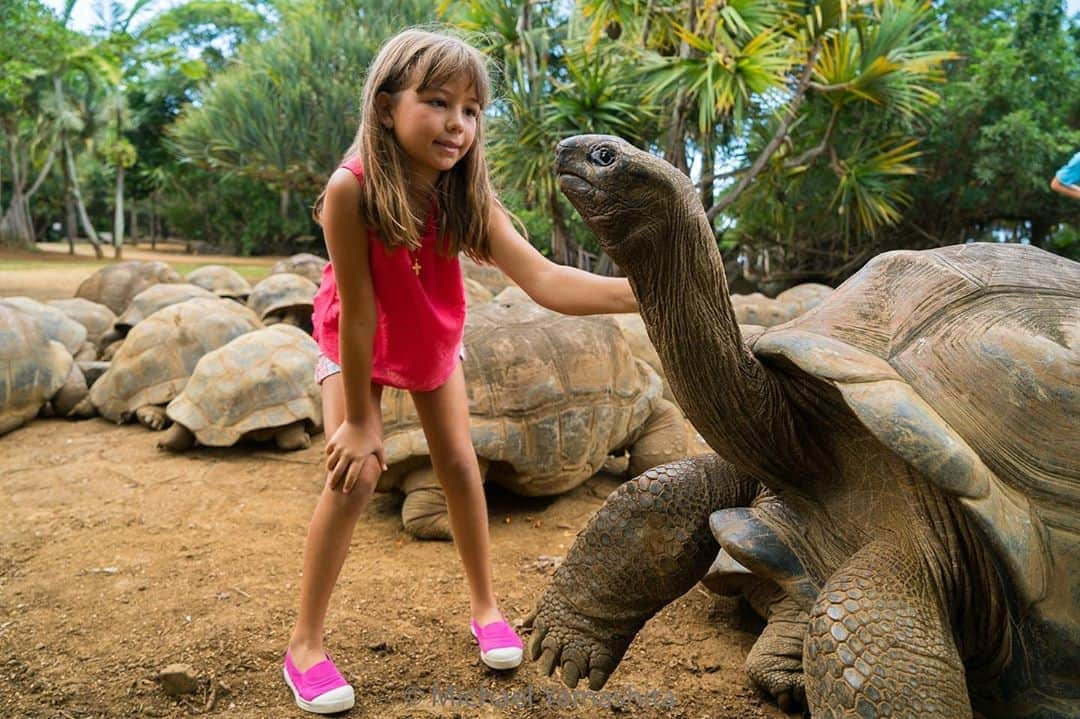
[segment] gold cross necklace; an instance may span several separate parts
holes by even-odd
[[[421,265],[417,257],[411,253],[413,252],[409,250],[409,256],[413,259],[413,263],[411,268],[417,277],[419,277],[421,269]]]

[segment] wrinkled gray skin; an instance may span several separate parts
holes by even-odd
[[[1064,601],[1044,606],[1063,629],[1055,634],[1045,619],[1016,598],[1022,588],[989,547],[993,526],[976,526],[965,506],[911,467],[858,420],[832,385],[782,362],[763,362],[752,352],[735,319],[712,231],[689,180],[664,162],[613,137],[581,136],[559,144],[560,186],[629,280],[680,407],[716,452],[655,468],[617,489],[577,539],[536,608],[528,651],[549,676],[557,666],[568,687],[586,679],[591,689],[601,689],[643,623],[702,579],[721,549],[763,580],[783,589],[783,598],[764,608],[770,624],[748,660],[751,676],[782,701],[797,702],[803,689],[813,717],[941,719],[1080,716],[1076,588],[1067,523],[1057,533],[1066,552],[1057,558]],[[1067,451],[1078,441],[1069,433],[1057,438]],[[1067,466],[1066,481],[1051,488],[1070,499]],[[1074,402],[1066,382],[1058,403]],[[1032,541],[1017,535],[1016,549]]]

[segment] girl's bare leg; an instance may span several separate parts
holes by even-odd
[[[289,645],[293,661],[301,672],[324,659],[323,638],[324,622],[331,594],[345,560],[357,519],[371,498],[378,475],[376,462],[368,462],[360,479],[348,495],[325,484],[310,523],[304,550],[299,612]],[[344,388],[341,373],[325,378],[321,386],[325,437],[331,437],[344,420],[345,408]],[[381,399],[381,385],[372,385],[372,400],[378,407]]]
[[[469,587],[472,618],[481,626],[500,619],[491,581],[487,508],[478,464],[469,429],[470,420],[463,371],[460,363],[444,385],[430,392],[413,392],[412,396],[428,443],[433,467],[446,496],[450,523],[455,545],[464,566]]]

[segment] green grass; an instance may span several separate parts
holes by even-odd
[[[44,261],[28,259],[29,260],[0,260],[0,271],[7,272],[33,270],[98,269],[112,263],[107,260]],[[269,272],[269,267],[265,265],[247,265],[238,264],[229,266],[246,279],[251,280],[263,279]],[[181,275],[185,276],[193,270],[206,265],[215,264],[212,260],[201,262],[169,262],[170,266]]]

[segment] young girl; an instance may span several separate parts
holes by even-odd
[[[429,446],[434,471],[446,495],[452,534],[467,577],[471,611],[470,629],[479,644],[482,662],[495,669],[515,668],[522,660],[522,642],[498,609],[491,582],[487,512],[478,463],[470,438],[468,403],[461,363],[466,298],[457,253],[494,263],[541,305],[566,314],[633,312],[638,307],[627,280],[601,277],[547,261],[517,232],[489,186],[483,146],[482,117],[490,89],[481,53],[456,38],[409,29],[388,41],[372,63],[363,91],[361,125],[341,167],[333,173],[314,213],[323,228],[330,257],[315,304],[313,327],[323,354],[315,371],[322,390],[328,475],[310,525],[305,548],[299,614],[284,660],[284,676],[300,708],[323,714],[353,707],[354,693],[323,649],[324,617],[357,520],[370,499],[380,473],[384,469],[380,402],[383,385],[409,389]]]

